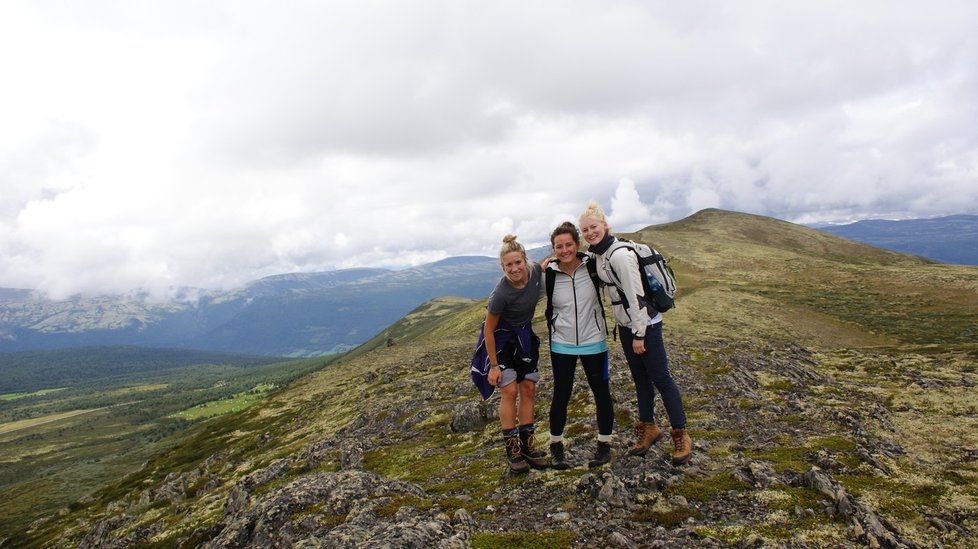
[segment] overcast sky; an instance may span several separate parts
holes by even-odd
[[[159,297],[181,286],[229,289],[265,275],[362,266],[404,266],[462,254],[495,255],[505,233],[516,233],[527,245],[544,244],[553,226],[576,217],[590,198],[601,202],[618,232],[679,219],[710,206],[806,223],[878,217],[921,217],[978,211],[978,2],[968,1],[667,2],[633,1],[272,1],[4,0],[0,5],[0,287],[36,288],[53,297],[144,289]]]

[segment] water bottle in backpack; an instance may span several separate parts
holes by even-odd
[[[625,244],[621,247],[630,249],[634,252],[638,260],[645,295],[641,296],[648,305],[657,312],[664,312],[670,310],[675,306],[674,298],[676,290],[676,286],[674,274],[664,257],[656,250],[644,244],[622,239],[618,240]],[[627,308],[627,302],[622,295],[622,300]]]

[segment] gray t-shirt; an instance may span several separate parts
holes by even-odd
[[[542,280],[542,268],[537,262],[530,264],[528,284],[521,289],[514,288],[505,276],[500,279],[493,291],[489,296],[487,308],[489,313],[500,316],[501,319],[515,326],[527,324],[532,320],[537,302],[545,295],[545,289]]]

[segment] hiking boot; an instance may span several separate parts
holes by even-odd
[[[672,464],[675,466],[688,464],[691,456],[691,439],[686,430],[687,429],[671,429],[671,436],[675,449],[672,458]]]
[[[592,459],[588,463],[589,468],[599,467],[608,463],[611,459],[611,444],[608,442],[598,441],[596,451]]]
[[[533,433],[527,433],[527,444],[523,444],[522,436],[518,439],[520,442],[520,454],[529,465],[535,469],[547,469],[547,461],[546,454],[538,451],[534,451],[532,446],[533,442]]]
[[[648,423],[640,420],[635,423],[636,444],[628,451],[629,455],[638,456],[644,456],[650,447],[660,441],[665,437],[665,433],[661,431],[655,423]]]
[[[547,454],[540,450],[534,450],[534,445],[535,443],[533,431],[520,431],[519,436],[523,455],[525,459],[530,458],[544,458]]]
[[[519,437],[515,435],[504,436],[507,459],[510,471],[514,473],[523,473],[529,470],[529,466],[521,454]]]
[[[552,468],[560,470],[565,470],[570,468],[570,464],[566,460],[564,446],[562,442],[550,443],[551,465]]]

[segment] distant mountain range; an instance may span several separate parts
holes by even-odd
[[[878,247],[919,256],[941,262],[966,265],[978,265],[978,215],[955,215],[928,219],[892,220],[865,220],[845,225],[823,226],[815,227],[819,230]]]
[[[415,308],[433,297],[450,296],[484,299],[502,274],[497,258],[465,255],[402,270],[354,269],[315,273],[274,275],[253,282],[242,289],[225,293],[187,292],[201,296],[191,302],[153,303],[134,296],[73,297],[65,300],[48,300],[30,290],[0,288],[0,352],[44,350],[112,345],[132,345],[160,348],[178,348],[272,356],[315,356],[346,351],[371,338]],[[530,252],[537,259],[549,251],[541,249]]]

